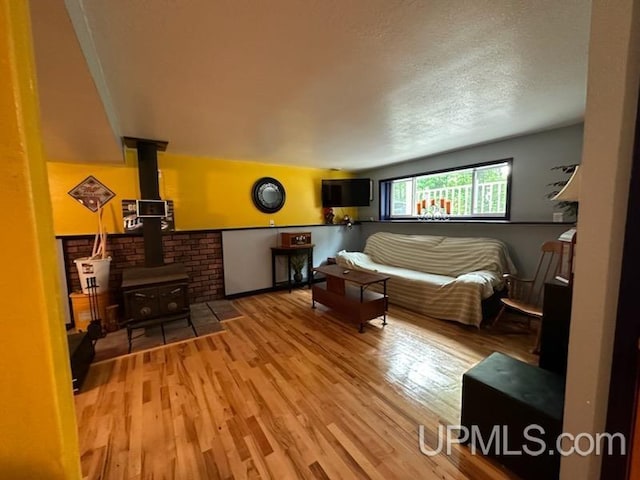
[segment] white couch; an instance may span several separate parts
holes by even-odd
[[[338,252],[336,262],[345,268],[382,273],[391,276],[386,287],[390,302],[435,318],[457,321],[464,324],[479,326],[482,320],[482,300],[487,299],[503,288],[503,273],[515,273],[515,268],[509,256],[507,248],[501,241],[488,238],[470,238],[417,235],[406,235],[378,232],[368,238],[363,252]]]

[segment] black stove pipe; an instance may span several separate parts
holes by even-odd
[[[137,149],[140,193],[143,200],[160,200],[159,190],[157,152],[166,150],[168,142],[162,141],[142,139],[125,136],[123,140],[126,147]],[[161,218],[154,218],[148,217],[143,219],[143,229],[145,256],[145,266],[148,267],[164,266],[162,239]]]

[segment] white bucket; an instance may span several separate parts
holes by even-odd
[[[91,277],[95,277],[97,286],[96,293],[102,293],[108,291],[109,281],[109,276],[111,257],[108,257],[104,259],[91,259],[88,257],[73,260],[77,267],[83,294],[89,294],[89,290],[87,288],[87,279]]]

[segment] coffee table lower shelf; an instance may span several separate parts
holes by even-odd
[[[314,284],[312,288],[312,308],[315,308],[315,302],[318,302],[348,317],[353,319],[359,323],[359,330],[362,334],[364,330],[364,323],[381,316],[383,317],[383,325],[386,325],[386,311],[387,303],[385,295],[367,290],[362,286],[348,285],[344,285],[344,292],[335,292],[327,289],[327,284],[321,283],[319,284]]]

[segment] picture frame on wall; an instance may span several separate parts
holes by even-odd
[[[122,200],[122,210],[124,230],[125,233],[142,233],[144,218],[144,213],[141,217],[138,213],[139,200],[125,199],[127,200]],[[162,231],[175,231],[174,206],[172,200],[166,200],[166,216],[161,216],[161,227]]]
[[[94,213],[100,208],[107,204],[116,194],[110,189],[93,176],[91,174],[67,193],[81,204]]]

